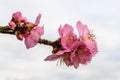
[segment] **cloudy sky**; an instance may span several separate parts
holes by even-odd
[[[57,62],[45,62],[43,59],[51,53],[52,48],[48,46],[42,45],[38,45],[31,49],[26,49],[24,43],[25,42],[18,41],[15,36],[10,35],[6,34],[0,34],[0,80],[67,80],[120,80],[120,48],[120,36],[119,38],[120,30],[120,4],[119,6],[120,1],[118,0],[33,0],[35,1],[29,0],[0,0],[0,25],[7,25],[11,18],[12,13],[13,13],[17,11],[21,11],[25,17],[27,17],[29,21],[34,21],[38,13],[41,13],[42,15],[41,21],[41,25],[44,24],[45,33],[43,37],[42,38],[48,39],[52,41],[56,40],[59,36],[58,35],[58,29],[60,24],[63,25],[66,23],[73,25],[76,33],[77,33],[76,30],[75,25],[77,21],[77,20],[81,20],[84,24],[87,24],[89,28],[93,30],[93,32],[96,36],[96,38],[98,45],[99,51],[88,65],[80,65],[79,69],[75,69],[72,67],[66,67],[65,65],[57,66],[56,65]]]

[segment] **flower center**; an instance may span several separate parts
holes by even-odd
[[[85,51],[80,49],[79,48],[76,52],[77,54],[81,56],[84,55]]]
[[[66,36],[66,43],[71,44],[76,40],[76,38],[74,34],[70,34]]]
[[[92,31],[83,36],[81,36],[82,41],[90,41],[94,42],[95,36],[96,35],[92,34]]]

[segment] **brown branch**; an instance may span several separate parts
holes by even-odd
[[[13,32],[15,31],[11,29],[7,26],[0,26],[0,33],[7,34],[13,34],[13,36],[15,32]]]
[[[45,39],[42,39],[40,38],[38,43],[46,45],[48,45],[52,46],[53,44],[53,42]]]

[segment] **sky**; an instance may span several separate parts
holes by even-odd
[[[26,49],[26,48],[23,41],[21,41],[17,40],[15,36],[7,34],[0,34],[0,80],[67,80],[120,80],[120,50],[119,52],[120,44],[120,36],[119,38],[120,30],[120,21],[120,4],[119,6],[120,1],[118,0],[33,0],[35,1],[29,0],[0,0],[0,25],[7,25],[11,18],[12,13],[19,11],[21,11],[23,15],[24,16],[28,18],[28,20],[34,22],[34,21],[36,17],[40,12],[42,15],[40,25],[44,24],[44,28],[45,32],[42,38],[51,40],[52,41],[56,40],[59,36],[58,33],[58,29],[60,25],[63,25],[67,23],[73,26],[75,30],[75,33],[77,33],[76,27],[75,26],[77,21],[79,20],[85,24],[91,29],[92,29],[94,34],[95,34],[97,43],[98,45],[99,52],[95,55],[90,63],[86,65],[80,65],[78,69],[74,69],[73,67],[66,67],[66,65],[56,66],[57,62],[45,62],[44,59],[47,56],[51,54],[52,48],[49,46],[37,44],[34,48],[28,49]]]

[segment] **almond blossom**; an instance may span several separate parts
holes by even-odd
[[[67,24],[65,24],[62,29],[61,25],[58,31],[59,31],[59,33],[61,40],[61,44],[63,49],[58,51],[58,52],[52,55],[48,56],[45,60],[46,61],[50,60],[48,61],[53,61],[59,59],[60,57],[61,62],[63,62],[68,66],[74,65],[72,61],[71,60],[71,54],[74,54],[78,45],[79,41],[78,43],[77,36],[73,33],[73,29],[71,25]],[[75,67],[77,67],[76,64]]]
[[[25,38],[25,42],[26,48],[32,48],[33,47],[38,43],[39,39],[41,36],[42,35],[44,34],[43,27],[39,27],[38,25],[40,22],[41,14],[40,14],[36,17],[35,24],[36,26],[31,30],[29,35]]]
[[[87,27],[87,25],[82,24],[79,20],[76,24],[77,29],[79,34],[79,37],[80,41],[84,42],[87,46],[87,47],[90,51],[92,54],[93,55],[95,55],[98,51],[97,44],[95,40],[95,37],[90,31]]]
[[[53,41],[48,40],[44,39],[41,38],[41,37],[44,33],[43,26],[39,26],[41,17],[41,14],[37,14],[39,15],[37,16],[35,22],[29,22],[26,17],[23,17],[22,13],[18,11],[19,12],[13,13],[11,21],[8,24],[8,26],[1,26],[0,29],[0,33],[4,33],[11,34],[15,35],[18,40],[22,41],[24,40],[25,45],[27,49],[34,47],[38,43],[51,46],[53,47],[52,54],[48,56],[43,60],[48,61],[54,61],[59,60],[60,64],[65,64],[67,67],[72,66],[77,69],[79,66],[79,65],[83,64],[84,65],[90,62],[91,61],[93,56],[98,52],[97,43],[95,39],[95,35],[93,34],[91,30],[88,29],[87,25],[86,25],[79,21],[77,21],[76,26],[76,28],[78,32],[78,36],[74,33],[74,29],[73,29],[72,25],[66,24],[63,26],[60,25],[59,29],[58,30],[59,34],[59,38],[57,40]]]

